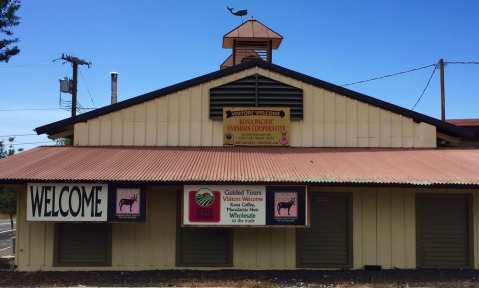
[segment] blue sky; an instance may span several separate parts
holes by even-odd
[[[58,79],[71,74],[70,66],[51,62],[63,53],[71,53],[93,62],[91,69],[81,68],[79,91],[79,102],[86,107],[108,105],[110,92],[109,71],[119,71],[119,101],[216,70],[230,52],[221,48],[222,35],[241,23],[239,19],[229,14],[224,6],[249,9],[249,14],[283,35],[284,40],[279,50],[274,51],[273,63],[337,84],[341,84],[435,63],[441,57],[449,61],[479,61],[478,1],[238,1],[56,1],[24,1],[20,13],[23,22],[14,30],[20,41],[21,54],[6,64],[0,62],[0,109],[31,108],[57,108],[59,98]],[[479,65],[450,65],[446,67],[447,118],[479,118],[478,100],[479,76]],[[432,68],[401,76],[347,87],[410,109],[424,87]],[[37,126],[68,117],[70,112],[59,110],[36,111],[0,111],[0,136],[14,134],[29,134]],[[437,72],[416,111],[439,118],[439,80]],[[15,143],[46,141],[44,136],[16,137]],[[17,145],[28,148],[36,145]]]

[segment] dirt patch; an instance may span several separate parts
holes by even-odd
[[[401,287],[479,287],[479,271],[469,270],[402,270],[380,271],[310,271],[306,270],[284,271],[252,271],[236,270],[202,271],[170,270],[168,271],[114,272],[14,272],[8,271],[0,272],[0,286],[4,287],[47,286],[98,286],[121,287],[143,286],[186,287],[272,287],[312,287],[371,288],[382,287],[386,288]]]
[[[10,218],[8,214],[0,213],[0,220],[9,220]]]

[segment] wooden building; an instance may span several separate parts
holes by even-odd
[[[448,268],[479,268],[479,150],[453,146],[466,142],[474,136],[469,130],[294,71],[272,63],[273,50],[280,46],[283,37],[257,20],[249,20],[225,35],[223,47],[233,50],[232,54],[217,71],[70,118],[36,128],[37,134],[46,134],[52,139],[71,138],[72,146],[39,147],[0,161],[0,183],[18,191],[16,266],[21,271],[54,270],[134,270],[187,268],[274,269],[314,268],[319,269],[363,269],[372,265],[383,269]]]

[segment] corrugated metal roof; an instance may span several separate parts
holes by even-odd
[[[470,118],[472,119],[448,119],[447,122],[458,126],[479,126],[479,119],[475,118]]]
[[[360,183],[425,185],[442,184],[479,185],[479,149],[447,150],[438,149],[416,150],[396,150],[297,148],[244,147],[195,148],[191,147],[179,148],[175,147],[40,147],[0,160],[0,182],[19,181],[118,181],[173,182],[226,182],[303,183]]]

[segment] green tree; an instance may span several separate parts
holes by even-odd
[[[0,213],[4,213],[9,215],[11,224],[11,229],[14,229],[13,218],[16,213],[16,192],[12,189],[5,187],[0,187]],[[0,159],[5,158],[14,154],[15,150],[13,146],[14,137],[10,137],[8,140],[8,144],[6,145],[3,140],[0,140]],[[21,151],[21,149],[18,150]]]
[[[0,36],[2,36],[0,39],[0,62],[8,62],[11,57],[16,55],[20,52],[19,48],[15,45],[18,41],[18,38],[11,37],[13,36],[12,28],[20,23],[20,18],[16,14],[20,6],[20,0],[0,0]],[[4,34],[4,36],[1,35]]]

